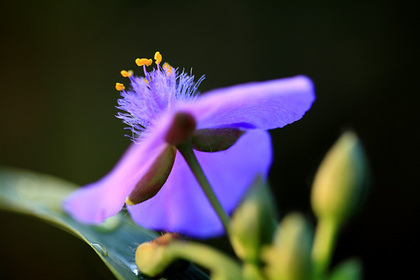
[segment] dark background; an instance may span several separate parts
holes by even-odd
[[[162,53],[164,60],[177,67],[193,68],[196,76],[206,75],[200,91],[241,83],[305,74],[312,78],[316,86],[317,101],[300,122],[272,132],[275,155],[271,178],[281,215],[294,210],[302,211],[310,218],[309,193],[313,177],[324,154],[345,129],[351,128],[359,135],[370,161],[373,183],[364,209],[348,223],[340,236],[334,263],[355,255],[363,259],[365,279],[402,278],[413,269],[417,232],[415,228],[419,211],[419,152],[418,109],[419,95],[419,11],[413,1],[229,1],[141,1],[137,0],[67,1],[0,1],[0,93],[0,165],[24,168],[57,176],[82,185],[96,180],[108,172],[129,144],[121,121],[117,119],[115,82],[124,81],[118,72],[122,69],[135,69],[134,58],[151,57],[157,49]],[[57,278],[104,277],[100,263],[89,266],[96,255],[78,240],[49,226],[21,216],[1,213],[2,249],[0,275],[10,277],[11,273],[34,273],[36,279],[48,267],[58,274],[43,277]]]

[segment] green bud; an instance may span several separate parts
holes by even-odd
[[[166,277],[170,276],[170,273],[178,272],[182,269],[186,269],[189,261],[193,262],[209,270],[211,275],[211,279],[218,280],[243,280],[241,268],[237,262],[224,254],[206,245],[189,241],[180,241],[180,236],[175,234],[166,234],[151,242],[143,243],[137,248],[135,260],[137,266],[142,273],[152,277],[156,277],[161,276]]]
[[[136,251],[135,258],[136,264],[140,271],[145,274],[152,277],[161,276],[167,276],[186,269],[190,263],[183,260],[180,260],[176,258],[170,249],[170,244],[175,241],[180,239],[180,235],[168,233],[161,236],[150,242],[146,242],[139,245]]]
[[[149,276],[154,277],[162,273],[166,266],[170,263],[171,259],[167,260],[165,257],[165,248],[157,245],[150,242],[146,242],[139,245],[136,251],[135,261],[137,266],[141,272]]]
[[[266,276],[271,280],[303,280],[310,279],[311,273],[311,258],[312,236],[312,232],[304,217],[301,214],[293,213],[286,216],[282,221],[276,232],[273,246],[265,248],[262,254],[262,257],[266,264],[265,271]]]
[[[258,263],[260,254],[261,247],[265,244],[270,244],[272,240],[276,225],[275,218],[275,214],[273,202],[267,186],[265,186],[261,177],[257,177],[242,203],[237,208],[232,217],[229,227],[230,239],[237,256],[243,260],[250,262]]]
[[[243,279],[246,280],[266,280],[266,279],[262,273],[260,267],[254,264],[249,262],[245,262],[242,266],[242,271]]]
[[[318,170],[314,181],[311,200],[313,210],[319,219],[324,219],[333,221],[338,224],[346,219],[355,212],[361,203],[365,193],[367,178],[367,165],[363,150],[357,136],[352,132],[345,132],[328,152],[321,164]]]
[[[329,278],[329,280],[358,280],[362,279],[362,266],[360,262],[356,259],[350,259],[337,266],[332,272]]]

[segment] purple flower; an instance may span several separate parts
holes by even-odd
[[[307,77],[299,76],[291,78],[245,84],[214,90],[199,96],[195,94],[201,79],[194,83],[193,77],[177,70],[166,64],[160,67],[161,58],[155,56],[158,66],[150,72],[146,72],[144,64],[152,64],[149,60],[137,60],[138,65],[143,65],[145,77],[135,77],[124,71],[122,76],[129,76],[132,89],[125,91],[123,84],[116,84],[122,92],[118,108],[126,112],[117,115],[131,128],[134,141],[112,171],[100,180],[76,191],[64,204],[64,209],[79,221],[87,223],[100,223],[121,210],[127,197],[131,200],[137,197],[139,192],[145,192],[147,197],[140,203],[128,203],[127,208],[135,222],[147,228],[175,232],[194,237],[205,238],[223,234],[224,230],[221,222],[202,191],[183,157],[167,139],[177,117],[184,115],[192,117],[195,126],[191,128],[192,139],[204,131],[210,133],[210,138],[221,132],[222,139],[231,132],[241,132],[225,147],[212,151],[207,148],[193,150],[216,195],[227,213],[231,213],[238,204],[257,174],[266,177],[272,160],[272,154],[270,136],[266,130],[282,127],[300,119],[311,106],[315,97],[312,83]],[[154,173],[165,174],[157,178],[158,189],[147,190],[150,180],[157,179],[150,175],[150,170],[158,170]]]

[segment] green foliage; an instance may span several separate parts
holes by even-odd
[[[117,279],[145,279],[146,277],[139,272],[135,263],[135,250],[139,244],[156,238],[157,234],[134,224],[127,214],[121,213],[109,219],[100,226],[85,225],[77,222],[61,210],[62,201],[78,187],[73,184],[51,176],[13,169],[0,168],[0,210],[10,211],[33,216],[64,230],[72,234],[86,242],[98,255],[112,272]],[[170,279],[208,279],[205,275],[193,266]]]

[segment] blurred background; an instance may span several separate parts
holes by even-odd
[[[162,53],[164,60],[175,66],[194,70],[196,77],[206,74],[206,78],[200,87],[201,91],[252,81],[259,81],[304,74],[312,78],[316,87],[317,100],[303,119],[282,129],[272,131],[275,157],[270,178],[281,216],[291,211],[302,211],[313,221],[309,200],[312,179],[325,153],[343,131],[351,128],[359,135],[371,164],[372,184],[368,199],[361,212],[346,225],[339,238],[334,263],[356,255],[363,261],[365,279],[399,278],[413,271],[415,248],[419,232],[415,227],[419,212],[419,150],[418,105],[420,100],[418,32],[420,28],[416,1],[162,1],[116,0],[22,1],[0,1],[0,95],[0,165],[17,167],[54,175],[81,185],[97,180],[109,171],[130,143],[123,125],[117,118],[115,82],[125,82],[119,73],[121,69],[136,69],[134,58],[151,57],[157,49]],[[111,276],[90,249],[80,241],[52,227],[18,215],[1,213],[1,244],[0,278],[13,279],[25,274],[40,275],[48,268],[58,275],[45,275],[44,279],[99,279]]]

